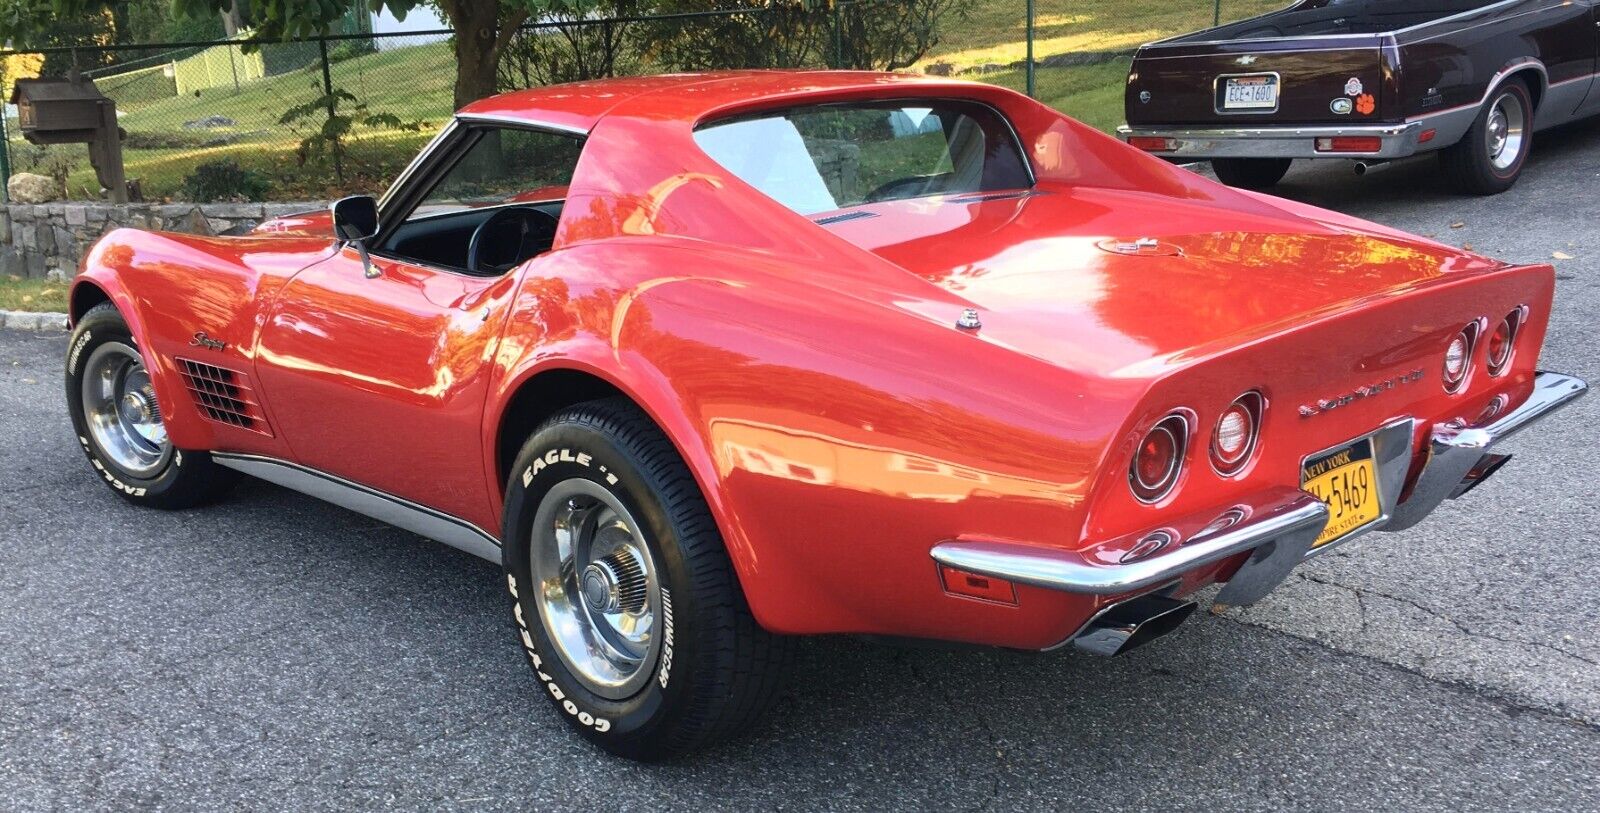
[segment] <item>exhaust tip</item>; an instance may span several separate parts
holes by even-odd
[[[1114,656],[1123,654],[1175,630],[1198,608],[1195,602],[1175,599],[1160,595],[1145,595],[1117,604],[1101,612],[1071,641],[1077,649],[1099,656]]]

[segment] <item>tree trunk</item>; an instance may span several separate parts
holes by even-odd
[[[499,0],[445,0],[440,4],[455,28],[454,53],[457,64],[457,74],[454,89],[454,102],[456,109],[495,93],[497,68],[500,46],[497,40]]]

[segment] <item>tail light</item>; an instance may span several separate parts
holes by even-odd
[[[1459,391],[1470,373],[1472,362],[1472,354],[1478,330],[1475,323],[1464,328],[1453,337],[1447,346],[1443,363],[1442,378],[1445,390],[1451,393]]]
[[[1169,494],[1179,479],[1188,442],[1188,422],[1183,415],[1174,413],[1165,417],[1147,432],[1136,449],[1129,473],[1130,488],[1137,499],[1146,503],[1157,502]]]
[[[1505,316],[1491,334],[1487,341],[1486,352],[1486,365],[1488,373],[1492,376],[1502,375],[1508,368],[1514,353],[1515,340],[1524,318],[1525,308],[1518,308]]]
[[[1227,476],[1239,472],[1251,457],[1256,446],[1263,409],[1263,400],[1260,394],[1252,391],[1240,396],[1221,413],[1213,432],[1210,456],[1212,464],[1218,473]]]

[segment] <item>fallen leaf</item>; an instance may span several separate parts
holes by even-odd
[[[1555,251],[1552,255],[1553,259],[1566,260],[1574,259],[1574,256],[1561,251]]]
[[[1463,243],[1462,249],[1468,251],[1473,251],[1473,246],[1469,243]]]
[[[1449,228],[1454,229],[1458,229],[1463,227],[1466,225],[1464,221],[1456,221],[1449,224]]]

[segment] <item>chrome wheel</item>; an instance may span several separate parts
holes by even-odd
[[[171,456],[172,450],[149,375],[137,350],[121,342],[109,342],[97,348],[85,364],[81,394],[85,420],[98,450],[127,474],[138,477],[149,477],[159,471]]]
[[[563,662],[587,688],[602,697],[619,701],[638,692],[648,680],[660,649],[657,619],[661,611],[660,576],[637,522],[615,496],[592,481],[575,477],[558,483],[541,500],[534,519],[529,557],[536,604],[544,630],[558,650]]]
[[[1486,126],[1488,154],[1491,163],[1496,170],[1505,170],[1515,165],[1522,153],[1527,127],[1527,114],[1520,97],[1508,92],[1500,95],[1492,105]]]

